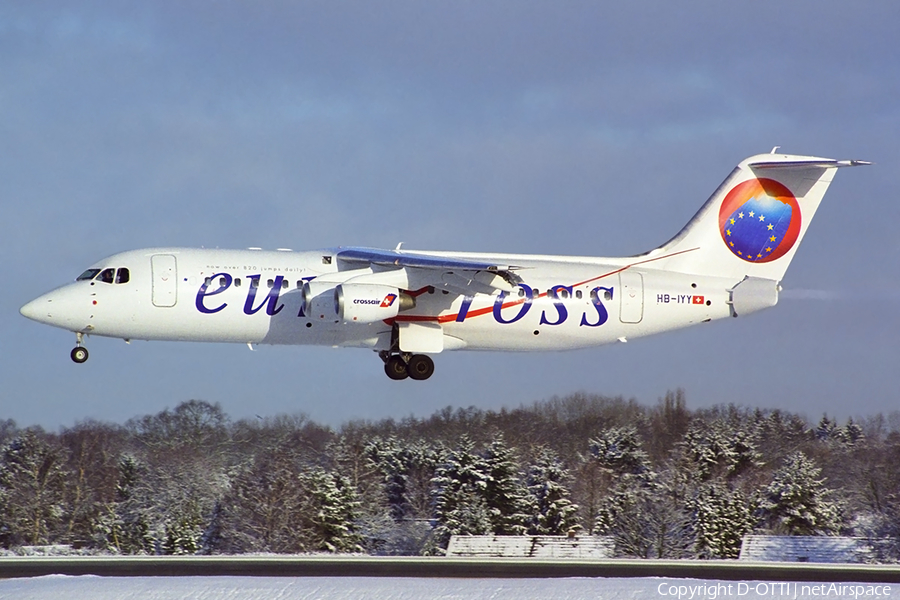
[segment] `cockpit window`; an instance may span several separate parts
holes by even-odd
[[[100,271],[100,269],[88,269],[76,278],[76,281],[86,280],[90,280],[94,278]]]
[[[128,283],[130,279],[130,273],[128,268],[118,268],[116,274],[115,284],[121,284]]]
[[[115,269],[109,268],[102,271],[97,278],[97,280],[106,283],[112,284],[114,280],[115,274]]]

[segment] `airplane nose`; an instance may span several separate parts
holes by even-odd
[[[47,322],[48,319],[52,317],[50,310],[51,301],[43,297],[41,297],[29,302],[20,308],[20,314],[32,320],[40,322]]]
[[[40,315],[42,311],[46,312],[46,301],[42,301],[39,299],[33,300],[21,308],[19,310],[23,317],[27,317],[33,321],[41,321]]]
[[[56,289],[41,296],[29,302],[20,308],[20,313],[27,318],[41,323],[73,331],[83,331],[93,325],[93,305],[83,286],[76,284],[70,284]]]

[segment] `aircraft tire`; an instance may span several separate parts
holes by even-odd
[[[384,369],[386,374],[390,379],[399,381],[405,379],[409,376],[409,373],[406,362],[398,355],[393,355],[385,363]]]
[[[411,357],[407,366],[407,371],[410,377],[415,380],[427,380],[434,372],[435,368],[433,360],[427,355],[418,354]]]
[[[81,364],[88,360],[89,354],[87,349],[81,346],[76,346],[78,347],[73,348],[70,354],[71,359],[76,363]]]

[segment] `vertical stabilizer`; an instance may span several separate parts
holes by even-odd
[[[650,252],[649,256],[670,255],[656,263],[662,268],[681,272],[724,277],[738,280],[749,277],[780,281],[800,244],[821,201],[839,167],[870,164],[862,161],[841,161],[824,158],[778,154],[762,154],[743,160],[678,235],[666,244]]]

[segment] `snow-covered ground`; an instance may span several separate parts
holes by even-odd
[[[403,600],[407,599],[476,600],[588,599],[597,600],[636,598],[687,599],[744,598],[750,600],[763,599],[888,597],[900,585],[866,584],[826,584],[779,582],[722,582],[685,579],[650,578],[492,579],[308,577],[304,578],[241,577],[161,577],[143,578],[46,576],[46,577],[0,580],[0,598],[22,600],[40,599],[87,600],[283,600],[348,599]]]

